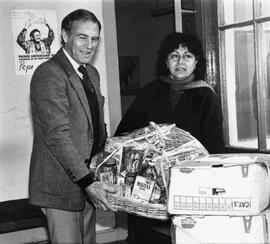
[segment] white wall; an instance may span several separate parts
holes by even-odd
[[[118,60],[118,50],[117,43],[116,26],[115,5],[114,0],[102,0],[103,6],[103,28],[105,33],[104,38],[105,51],[105,55],[107,74],[107,79],[108,95],[107,99],[109,110],[110,125],[110,129],[111,135],[113,135],[121,118],[121,112],[120,89],[119,75]]]

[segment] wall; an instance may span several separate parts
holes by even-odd
[[[116,27],[115,4],[115,0],[103,0],[102,3],[103,9],[102,7],[103,19],[103,29],[106,34],[104,37],[105,53],[105,57],[107,73],[107,83],[108,91],[107,104],[109,108],[110,127],[110,131],[111,135],[113,135],[119,122],[121,118],[121,113],[120,90],[119,78],[118,61],[118,51],[117,42]]]
[[[156,17],[151,16],[151,11],[157,6],[158,0],[115,0],[116,9],[116,13],[117,35],[119,56],[139,56],[139,81],[141,86],[155,79],[155,65],[157,58],[157,54],[160,43],[165,36],[166,35],[174,30],[174,15],[173,10],[168,14]],[[130,95],[121,97],[122,113],[123,115],[134,98],[134,96]]]
[[[155,17],[151,17],[151,12],[156,6],[156,0],[116,0],[116,12],[117,34],[119,55],[138,55],[140,62],[140,81],[142,85],[154,79],[155,64],[160,43],[165,36],[166,35],[174,30],[174,16],[173,12],[166,15]]]

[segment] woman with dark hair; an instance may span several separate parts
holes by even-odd
[[[201,43],[197,36],[189,33],[176,33],[174,32],[166,36],[160,46],[159,57],[157,61],[157,68],[156,72],[158,76],[156,80],[147,84],[142,88],[120,123],[116,131],[116,135],[146,126],[152,121],[156,123],[175,123],[177,127],[189,132],[202,143],[209,153],[221,153],[223,149],[222,120],[222,115],[217,96],[214,90],[204,81],[206,66]],[[170,237],[170,221],[163,222],[155,220],[129,215],[128,222],[129,238],[129,243],[163,243],[171,243],[170,238],[163,238],[167,235],[151,235],[149,230],[157,227],[166,232]]]
[[[196,35],[189,33],[179,33],[173,32],[165,37],[160,47],[159,55],[156,72],[158,76],[156,80],[147,84],[142,88],[118,126],[116,135],[146,126],[152,121],[156,123],[175,123],[177,127],[187,131],[202,143],[209,153],[221,153],[223,149],[222,120],[222,113],[216,93],[204,80],[206,68],[201,42]]]

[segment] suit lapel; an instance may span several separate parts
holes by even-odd
[[[77,93],[83,107],[90,122],[90,124],[92,120],[89,106],[87,98],[83,87],[80,79],[78,75],[69,61],[65,55],[62,49],[62,47],[55,56],[62,67],[66,73],[71,84],[74,88],[76,92]]]
[[[90,121],[92,121],[89,105],[85,92],[80,79],[76,73],[75,76],[70,76],[69,79],[72,85],[76,91],[81,102],[89,120]]]

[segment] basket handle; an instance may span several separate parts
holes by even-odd
[[[95,171],[95,175],[96,177],[99,168],[110,158],[117,152],[125,146],[134,141],[136,141],[147,138],[153,136],[157,134],[159,135],[163,143],[164,143],[163,136],[171,130],[171,128],[175,127],[175,124],[170,124],[172,125],[166,126],[166,129],[168,130],[162,131],[161,127],[160,127],[155,123],[151,121],[149,122],[156,130],[154,131],[136,138],[131,139],[125,142],[119,147],[116,149],[103,160],[97,167]],[[163,150],[163,154],[165,152],[164,148]],[[164,176],[164,171],[163,174]],[[162,166],[161,168],[163,168]],[[166,187],[167,189],[167,186]]]

